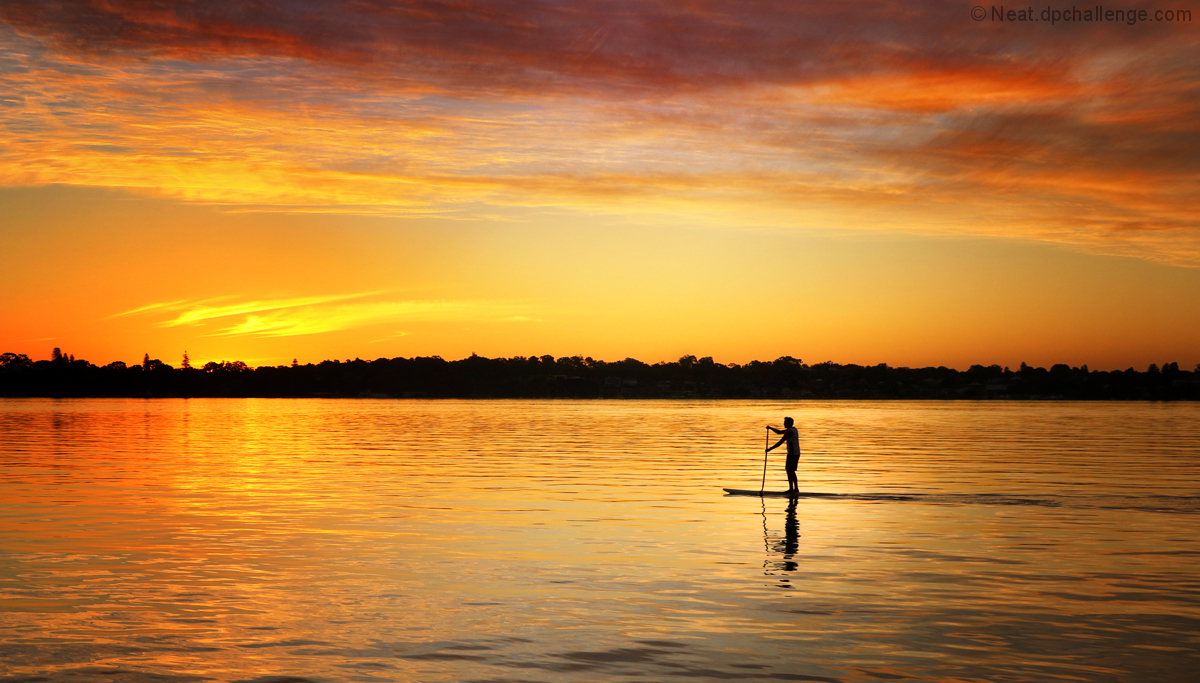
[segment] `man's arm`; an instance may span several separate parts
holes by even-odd
[[[786,436],[784,436],[774,445],[767,448],[767,452],[773,450],[786,442]]]

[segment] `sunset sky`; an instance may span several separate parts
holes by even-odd
[[[805,361],[923,366],[1088,364],[1094,370],[1200,360],[1200,3],[1128,3],[1120,9],[1147,9],[1145,21],[1010,22],[973,19],[971,3],[376,0],[219,3],[158,0],[3,0],[0,20],[0,349],[46,359],[54,346],[98,364],[151,356],[177,366],[185,349],[194,362],[240,359],[256,365],[361,357],[575,355],[654,362],[693,353],[728,363],[793,355]],[[1155,21],[1163,9],[1191,20]]]

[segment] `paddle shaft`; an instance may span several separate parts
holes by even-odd
[[[767,461],[770,445],[770,429],[768,426],[766,434],[766,438],[764,454],[764,467],[762,481],[760,488],[760,496],[765,490],[765,479],[767,467]]]

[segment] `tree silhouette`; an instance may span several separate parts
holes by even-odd
[[[31,361],[25,354],[0,353],[0,396],[277,397],[517,398],[692,399],[740,398],[761,399],[918,399],[1013,400],[1037,398],[1147,400],[1200,400],[1200,368],[1184,372],[1175,361],[1152,366],[1145,371],[1095,371],[1058,364],[1049,369],[1022,364],[1018,373],[996,365],[975,365],[965,372],[945,367],[916,368],[826,363],[809,365],[792,356],[743,364],[718,364],[709,357],[684,356],[676,361],[647,364],[630,357],[613,363],[582,356],[489,358],[477,355],[453,361],[432,357],[339,360],[253,368],[241,361],[207,362],[198,373],[184,351],[185,366],[178,370],[145,354],[142,362],[128,367],[120,361],[100,367],[55,350],[57,360]]]
[[[33,367],[33,361],[26,355],[7,352],[0,355],[0,368],[7,370],[11,369],[14,371],[27,369]]]

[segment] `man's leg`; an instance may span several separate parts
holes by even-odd
[[[787,474],[789,485],[789,491],[798,491],[798,481],[797,476],[795,470],[787,470]]]

